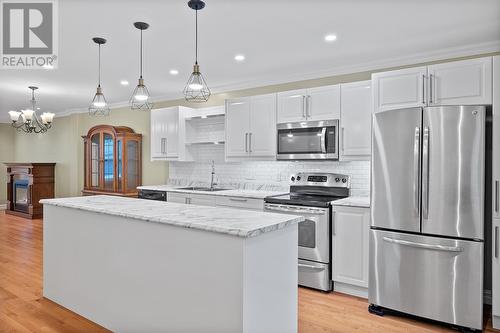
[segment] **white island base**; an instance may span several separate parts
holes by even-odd
[[[297,332],[297,224],[251,237],[241,237],[228,234],[185,228],[164,223],[158,223],[78,209],[44,204],[44,271],[43,296],[114,332]],[[206,209],[211,207],[191,207],[190,209]]]

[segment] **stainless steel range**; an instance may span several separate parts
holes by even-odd
[[[300,285],[326,291],[330,291],[332,287],[330,272],[331,272],[331,246],[332,202],[349,196],[350,186],[349,176],[330,173],[309,173],[301,172],[290,177],[290,193],[285,195],[265,197],[265,211],[304,216],[305,220],[299,224],[298,255],[298,280]]]

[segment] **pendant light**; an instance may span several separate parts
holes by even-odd
[[[149,24],[142,22],[135,22],[134,25],[136,28],[140,30],[140,76],[136,87],[129,102],[130,108],[133,110],[151,110],[153,105],[150,99],[150,95],[148,90],[144,83],[143,74],[143,31],[149,28]]]
[[[207,102],[209,98],[211,93],[205,80],[200,70],[197,59],[198,57],[198,10],[205,8],[205,3],[201,0],[190,0],[187,5],[196,12],[196,23],[195,30],[196,28],[195,41],[195,62],[192,73],[185,87],[183,92],[185,96],[186,101],[197,102]]]
[[[101,45],[106,44],[106,39],[102,38],[96,37],[92,39],[98,46],[99,54],[98,68],[99,66],[98,84],[96,93],[88,109],[91,116],[96,116],[100,115],[105,116],[109,115],[110,109],[102,91],[101,84]]]

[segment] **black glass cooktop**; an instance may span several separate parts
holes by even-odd
[[[288,205],[312,206],[313,207],[329,207],[332,201],[338,200],[347,197],[345,196],[330,196],[310,195],[289,193],[289,194],[274,196],[269,196],[264,199],[266,203],[270,203]]]

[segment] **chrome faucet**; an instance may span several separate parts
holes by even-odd
[[[212,169],[211,174],[210,190],[213,190],[215,185],[217,185],[218,184],[214,182],[215,170],[215,163],[213,159],[211,162]]]

